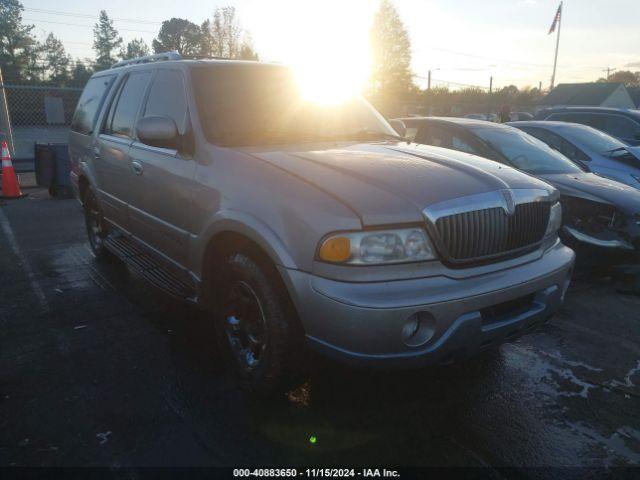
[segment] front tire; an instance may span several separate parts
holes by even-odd
[[[285,392],[296,385],[301,378],[303,370],[300,364],[300,353],[304,347],[304,336],[294,308],[276,270],[244,253],[233,253],[227,259],[220,285],[219,318],[222,329],[222,337],[226,342],[233,367],[243,386],[254,393],[262,395],[271,395]]]

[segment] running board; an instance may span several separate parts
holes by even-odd
[[[125,235],[111,233],[104,241],[104,246],[149,282],[170,294],[190,302],[196,302],[196,290],[194,282],[187,274],[166,266],[159,262],[155,256],[139,246]]]

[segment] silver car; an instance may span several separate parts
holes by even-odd
[[[93,75],[83,92],[73,122],[70,143],[73,188],[83,205],[90,245],[97,259],[121,259],[157,286],[206,310],[224,335],[236,370],[245,385],[257,392],[281,391],[304,373],[307,346],[351,364],[387,367],[412,367],[447,362],[472,355],[529,332],[552,315],[561,304],[571,276],[575,254],[557,239],[562,216],[557,191],[546,183],[497,163],[442,149],[409,144],[399,139],[386,121],[364,100],[356,99],[328,107],[304,100],[291,71],[285,67],[254,62],[185,60],[166,54],[124,63]]]

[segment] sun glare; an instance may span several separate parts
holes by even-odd
[[[362,0],[310,2],[291,0],[276,0],[268,5],[264,2],[254,2],[248,9],[250,28],[258,45],[262,45],[271,54],[267,61],[280,61],[291,66],[294,70],[303,95],[306,100],[328,105],[340,103],[360,94],[370,74],[371,58],[368,39],[372,16],[371,3]]]

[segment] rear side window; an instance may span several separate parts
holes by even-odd
[[[113,82],[115,75],[110,75],[90,79],[87,83],[78,102],[71,125],[71,130],[82,134],[89,135],[93,133],[98,113],[103,101]]]
[[[150,76],[150,71],[144,72],[135,72],[131,74],[126,78],[117,98],[111,107],[104,130],[105,133],[118,136],[133,138],[133,129],[137,114]]]
[[[464,138],[449,129],[434,125],[432,125],[427,127],[422,136],[422,142],[431,145],[452,149],[459,151],[478,155],[480,152],[480,148],[476,145],[474,143],[472,139]]]
[[[596,114],[588,113],[563,113],[559,114],[554,114],[549,117],[548,120],[561,121],[573,123],[577,123],[590,126],[597,129],[602,130],[604,129],[604,116]]]
[[[605,123],[603,130],[615,137],[620,138],[632,139],[636,138],[636,135],[640,134],[640,125],[632,120],[621,116],[614,115],[606,116]]]
[[[171,70],[159,70],[152,84],[143,116],[165,116],[174,119],[180,135],[185,133],[186,124],[187,108],[182,75],[179,71]]]

